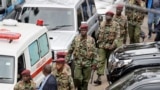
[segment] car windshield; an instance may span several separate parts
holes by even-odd
[[[122,87],[127,84],[128,81],[129,83],[130,79],[131,78],[132,78],[134,74],[135,73],[131,73],[127,75],[122,78],[110,86],[109,86],[108,90],[126,90]]]
[[[69,8],[54,8],[38,7],[24,7],[22,11],[22,13],[20,19],[23,22],[27,23],[31,23],[36,24],[37,20],[41,19],[42,21],[43,19],[43,24],[50,30],[68,30],[66,31],[74,30],[74,10]]]
[[[14,70],[15,72],[14,68],[15,70],[14,63],[14,57],[10,56],[6,56],[0,55],[0,83],[13,83],[14,81]]]

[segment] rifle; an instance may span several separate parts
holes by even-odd
[[[91,74],[91,78],[89,79],[91,79],[90,84],[92,84],[94,75],[95,70],[92,70]]]

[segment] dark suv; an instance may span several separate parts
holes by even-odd
[[[107,67],[106,72],[107,78],[110,83],[112,83],[116,81],[122,77],[123,76],[137,69],[145,67],[151,67],[160,66],[160,42],[147,42],[149,43],[144,43],[134,44],[123,46],[116,49],[110,56]]]
[[[105,89],[108,90],[160,90],[160,68],[159,66],[157,67],[147,67],[134,70],[132,70],[134,71],[126,75],[114,83]]]

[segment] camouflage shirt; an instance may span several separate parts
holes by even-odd
[[[36,85],[31,79],[30,83],[25,83],[24,81],[20,81],[14,86],[14,90],[36,90]]]
[[[125,34],[127,34],[127,18],[123,15],[119,16],[115,15],[114,14],[113,21],[115,21],[119,24],[120,28],[120,37],[124,37]]]
[[[97,56],[96,52],[97,52],[95,45],[95,41],[94,40],[91,36],[87,36],[87,38],[83,39],[82,39],[81,35],[77,35],[73,41],[67,55],[66,56],[66,60],[69,61],[73,53],[73,56],[75,65],[87,67],[91,66],[92,64],[96,64],[97,62]]]
[[[142,24],[144,17],[146,12],[141,10],[135,9],[130,7],[126,7],[126,8],[125,12],[128,20],[128,23],[131,24],[135,25],[138,24]],[[136,5],[140,7],[145,8],[145,2],[141,0],[141,4],[140,5],[136,4],[135,0],[129,0],[128,3],[130,5]]]
[[[103,21],[100,26],[98,33],[97,39],[97,43],[99,48],[104,48],[107,42],[108,42],[108,38],[109,32],[116,32],[117,36],[115,37],[118,38],[120,37],[120,27],[118,23],[114,21],[112,21],[112,22],[108,24],[104,21]]]
[[[56,78],[58,86],[58,90],[75,90],[74,84],[73,81],[71,74],[71,70],[69,66],[66,64],[65,65],[62,72],[58,72],[56,68],[53,66],[52,72],[52,76],[53,74]]]

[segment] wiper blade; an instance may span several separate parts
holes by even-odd
[[[11,79],[13,78],[4,77],[0,77],[0,79]]]
[[[73,25],[59,25],[61,26],[57,26],[54,28],[48,30],[55,30],[59,29],[63,27],[68,27]]]

